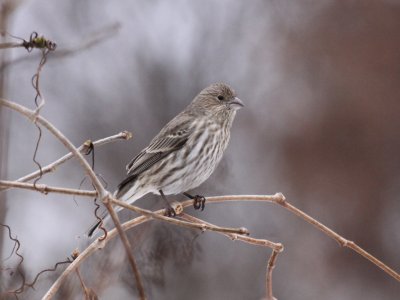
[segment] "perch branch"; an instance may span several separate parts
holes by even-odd
[[[249,234],[247,229],[242,227],[243,228],[228,228],[220,227],[203,222],[199,224],[194,223],[180,220],[155,213],[149,210],[143,209],[111,197],[110,200],[112,203],[125,208],[136,212],[143,215],[156,219],[162,220],[175,225],[187,227],[200,229],[204,231],[206,230],[222,232],[226,233]]]
[[[117,233],[116,228],[108,232],[107,237],[103,240],[97,239],[83,251],[79,257],[72,263],[68,267],[60,276],[49,290],[43,299],[50,299],[57,291],[70,273],[74,271],[83,261],[98,249],[104,247],[111,239],[115,237]],[[279,204],[284,207],[288,207],[288,204],[281,192],[274,195],[233,195],[223,196],[207,197],[207,204],[216,203],[246,201],[254,201],[267,202]],[[154,217],[148,214],[138,217],[123,224],[122,225],[123,230],[127,230],[152,219]],[[398,274],[380,261],[376,259],[377,261],[376,265],[382,265],[381,268],[391,276],[397,280],[400,278]],[[255,239],[245,236],[239,236],[238,240],[264,246],[262,240]],[[271,273],[277,257],[270,257],[269,264],[267,270],[268,282],[271,282]],[[303,213],[305,216],[301,217],[313,225],[316,222],[323,226],[323,225],[307,215]],[[354,247],[359,251],[353,250],[365,257],[371,255],[357,246]],[[188,200],[181,203],[182,207],[193,206],[193,200]],[[152,213],[163,215],[165,211],[164,209]],[[352,242],[343,243],[343,246],[356,245]],[[322,231],[333,238],[328,232]],[[346,241],[343,237],[341,241]],[[287,203],[284,205],[279,203]],[[279,253],[279,249],[275,252]]]
[[[51,299],[57,292],[70,273],[72,273],[78,267],[90,256],[96,251],[105,247],[106,244],[117,235],[117,230],[112,228],[108,233],[105,239],[103,240],[99,238],[93,242],[76,258],[56,280],[43,298],[45,300]],[[222,228],[185,214],[184,215],[197,220],[203,224],[207,224],[206,228],[215,228],[215,232],[226,235],[232,235],[235,239],[252,244],[269,247],[271,242],[265,243],[266,240],[256,239],[234,233],[230,233],[223,230],[218,231],[218,228]],[[122,227],[125,231],[148,221],[155,219],[154,214],[164,217],[165,209],[161,209],[150,214],[147,213],[143,215],[122,224]],[[193,200],[189,200],[182,203],[182,207],[188,207],[193,205]],[[272,243],[281,251],[283,250],[283,246],[278,243]],[[202,229],[205,227],[201,226],[196,228]]]
[[[332,230],[305,213],[287,202],[281,193],[278,193],[274,195],[234,195],[223,196],[207,197],[207,203],[215,203],[239,201],[258,201],[274,203],[279,205],[311,224],[331,238],[338,242],[340,246],[349,248],[368,260],[380,268],[385,272],[396,280],[400,282],[400,274],[399,274],[391,268],[375,257],[363,249],[355,243],[344,238]],[[141,209],[135,206],[131,206],[124,202],[112,198],[111,201],[129,209],[134,208],[133,210],[141,214],[147,215],[170,222],[177,219],[173,219],[163,216],[155,217],[153,212]],[[76,189],[77,195],[93,197],[93,191],[77,190]],[[193,204],[193,200],[188,200],[181,203],[184,208]],[[60,192],[62,191],[55,188],[55,191]],[[190,227],[195,227],[191,223]],[[239,234],[243,234],[245,232],[239,232]],[[179,221],[175,224],[179,225]],[[241,237],[243,240],[245,237]],[[2,186],[1,181],[0,186]]]
[[[211,197],[207,197],[207,203],[213,203],[237,201],[260,201],[265,202],[265,201],[277,204],[288,210],[292,213],[301,218],[315,227],[324,233],[329,237],[333,239],[338,242],[340,246],[349,248],[368,260],[377,266],[389,275],[396,280],[400,282],[400,274],[366,251],[352,241],[347,240],[332,230],[299,209],[295,207],[286,201],[285,197],[280,192],[272,196],[252,195],[234,195]],[[187,200],[186,202],[191,202],[191,200]]]

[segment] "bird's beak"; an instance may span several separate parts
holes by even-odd
[[[235,97],[229,104],[236,109],[241,109],[239,108],[244,107],[244,105],[242,101],[237,97]]]

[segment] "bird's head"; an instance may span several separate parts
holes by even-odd
[[[193,101],[191,106],[196,110],[201,113],[211,117],[213,116],[224,119],[233,119],[236,113],[236,111],[244,106],[243,102],[237,97],[235,91],[231,87],[226,84],[222,83],[217,83],[209,86],[201,91],[196,97]]]

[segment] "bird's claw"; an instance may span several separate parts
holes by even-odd
[[[197,195],[193,197],[193,205],[194,209],[199,210],[200,208],[202,212],[203,211],[205,206],[206,199],[205,197],[200,195]]]
[[[165,208],[165,212],[164,215],[170,217],[175,217],[176,215],[176,213],[173,207],[171,206]]]

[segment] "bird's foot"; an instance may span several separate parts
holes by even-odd
[[[166,205],[165,210],[165,211],[164,215],[170,217],[174,217],[176,216],[176,212],[169,202],[168,201],[165,195],[161,189],[160,188],[159,192]]]
[[[189,198],[193,200],[194,200],[193,205],[194,209],[199,210],[200,208],[203,212],[205,206],[206,198],[204,196],[198,195],[193,196],[188,193],[185,192],[182,194]]]
[[[193,198],[193,205],[194,209],[199,210],[200,208],[202,212],[203,211],[205,207],[206,198],[203,196],[199,195],[195,195]]]
[[[169,205],[169,207],[168,205],[165,209],[165,211],[164,215],[170,217],[175,217],[176,215],[176,213],[173,207]]]

